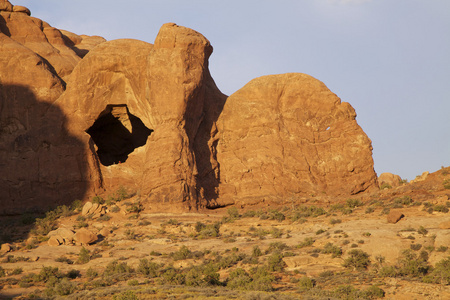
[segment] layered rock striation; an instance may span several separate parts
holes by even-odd
[[[138,195],[146,208],[157,210],[182,210],[279,199],[315,193],[325,193],[331,195],[356,194],[378,185],[371,154],[371,142],[356,122],[354,109],[328,90],[323,83],[305,74],[285,74],[257,78],[229,97],[220,92],[208,71],[208,59],[212,52],[210,42],[198,32],[172,23],[163,25],[153,44],[127,39],[107,41],[99,37],[81,36],[55,28],[36,18],[25,8],[11,5],[7,0],[0,2],[0,166],[2,174],[0,186],[4,192],[0,197],[2,205],[0,213],[13,213],[33,208],[45,209],[56,204],[67,204],[77,199],[83,200],[96,195],[106,195],[121,186]]]

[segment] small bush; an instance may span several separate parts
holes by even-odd
[[[368,207],[365,212],[367,214],[373,213],[375,210],[375,208],[373,207]]]
[[[286,219],[285,215],[283,213],[277,210],[269,210],[268,213],[268,218],[271,220],[276,220],[280,222]]]
[[[197,236],[201,239],[205,239],[219,236],[219,234],[221,223],[219,222],[213,223],[215,224],[210,224],[206,225],[200,222],[196,222],[195,228],[198,234]]]
[[[124,292],[123,292],[118,295],[114,295],[113,298],[113,300],[137,300],[139,299],[132,290],[128,290]]]
[[[139,281],[136,279],[132,279],[128,281],[127,284],[129,286],[137,286],[139,285]]]
[[[269,248],[267,249],[266,253],[270,253],[274,251],[282,251],[288,248],[289,248],[286,243],[280,242],[273,242],[269,244]]]
[[[268,267],[269,271],[275,272],[279,272],[283,271],[285,266],[286,266],[285,262],[282,260],[283,256],[280,251],[275,251],[272,255],[268,257]]]
[[[96,203],[101,205],[105,203],[105,201],[102,197],[98,196],[94,196],[92,200],[92,203]]]
[[[370,287],[360,293],[359,297],[363,299],[367,299],[384,298],[385,296],[385,291],[382,289],[376,286],[370,286]]]
[[[129,273],[133,273],[131,272],[135,271],[124,262],[120,263],[117,260],[110,262],[106,267],[103,274],[104,278],[105,277],[113,275]]]
[[[341,257],[342,253],[342,249],[341,248],[337,246],[332,244],[333,243],[327,243],[324,247],[321,252],[325,254],[332,254],[332,258],[339,257]]]
[[[423,255],[419,256],[418,257],[416,253],[409,249],[402,252],[398,260],[399,269],[398,272],[399,275],[417,277],[422,276],[426,274],[430,268],[426,261],[426,257]]]
[[[66,256],[60,256],[62,257],[58,257],[58,258],[54,260],[57,262],[65,263],[69,264],[73,264],[74,263],[71,259],[64,257]]]
[[[410,247],[411,250],[417,251],[421,249],[422,247],[422,245],[420,244],[411,244]]]
[[[344,261],[343,266],[347,268],[351,268],[357,270],[362,270],[367,269],[367,268],[370,264],[369,254],[361,250],[357,249],[352,249],[354,250],[349,251],[349,257],[347,257]]]
[[[322,233],[326,232],[326,230],[320,229],[318,231],[317,230],[315,234],[318,235],[322,234]]]
[[[341,223],[343,221],[340,219],[330,219],[330,224],[332,224],[332,225]]]
[[[94,269],[91,266],[86,272],[86,276],[91,280],[98,276],[98,272]]]
[[[66,278],[63,278],[62,280],[55,284],[54,288],[53,288],[55,293],[60,296],[64,296],[72,294],[76,289],[76,284],[70,281]]]
[[[437,252],[445,252],[449,249],[448,248],[447,246],[440,245],[442,246],[440,246],[437,248],[436,249]]]
[[[138,272],[142,274],[151,278],[156,277],[158,276],[159,272],[160,265],[156,263],[150,261],[146,259],[141,259],[139,263],[139,265],[137,271]]]
[[[346,206],[350,208],[356,208],[364,205],[365,204],[360,201],[361,200],[355,199],[347,199],[346,202]]]
[[[78,258],[77,263],[82,264],[84,264],[90,261],[91,257],[90,255],[90,251],[83,247],[82,248],[79,253],[79,257]]]
[[[313,245],[313,244],[315,241],[313,238],[309,237],[307,238],[305,238],[301,243],[297,245],[297,248],[302,248],[307,247]]]
[[[303,277],[299,279],[298,284],[300,290],[302,291],[306,291],[311,289],[316,285],[316,281],[315,280],[308,277]]]
[[[444,179],[443,185],[445,189],[450,189],[450,179],[446,179],[445,181]]]
[[[445,285],[450,285],[450,257],[447,258],[442,260],[437,263],[431,273],[427,275],[423,278],[423,281],[429,283],[435,283]]]
[[[176,252],[171,253],[171,255],[170,255],[175,261],[180,260],[184,260],[190,258],[192,258],[192,252],[184,245],[182,246],[181,246],[179,250]]]
[[[263,255],[261,249],[260,250],[259,245],[258,247],[257,245],[253,247],[252,253],[252,257],[258,257]]]

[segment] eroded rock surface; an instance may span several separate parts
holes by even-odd
[[[95,195],[107,196],[121,186],[136,196],[146,208],[154,210],[183,210],[202,207],[214,207],[236,203],[246,203],[315,194],[340,195],[356,194],[377,186],[377,178],[374,172],[370,141],[355,121],[356,113],[348,103],[343,102],[319,81],[305,74],[288,74],[262,77],[254,80],[228,98],[217,87],[208,70],[208,60],[213,48],[206,38],[194,30],[171,23],[162,26],[154,44],[128,39],[105,42],[104,38],[81,36],[52,27],[43,21],[32,17],[26,8],[14,6],[4,0],[0,4],[0,97],[1,102],[0,163],[4,171],[0,184],[3,191],[1,213],[11,213],[27,208],[46,209],[57,204],[68,204],[77,199],[86,200]]]
[[[371,142],[355,120],[356,114],[350,104],[343,102],[321,82],[305,74],[292,73],[260,77],[253,80],[228,98],[218,122],[219,133],[217,155],[220,166],[220,197],[227,203],[234,203],[237,199],[245,201],[259,201],[263,199],[282,198],[298,195],[325,193],[331,195],[348,194],[356,194],[376,185],[376,175],[373,169],[373,164]]]

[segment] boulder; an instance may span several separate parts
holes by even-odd
[[[390,211],[390,212],[387,216],[387,221],[388,223],[392,223],[394,224],[401,220],[404,216],[404,214],[402,212],[394,210],[395,211]]]
[[[420,182],[425,180],[428,177],[429,173],[430,172],[426,171],[424,172],[420,175],[416,176],[416,178],[415,179],[410,181],[410,183]]]
[[[31,12],[30,11],[27,7],[15,5],[13,7],[13,12],[24,13],[28,15],[29,16],[31,16]]]
[[[7,0],[0,0],[0,11],[12,12],[13,10],[13,5]]]
[[[244,201],[260,201],[264,199],[282,198],[320,193],[331,195],[354,195],[377,186],[377,179],[373,165],[371,141],[356,122],[356,113],[349,103],[343,102],[320,81],[305,74],[291,73],[287,74],[264,76],[253,80],[228,98],[218,121],[217,158],[220,165],[220,178],[219,195],[223,205]]]
[[[80,228],[82,229],[77,230],[74,236],[74,240],[78,243],[76,244],[87,245],[96,242],[98,239],[98,235],[89,230],[84,228]]]
[[[400,176],[390,173],[382,173],[378,178],[378,183],[380,188],[384,188],[395,187],[399,186],[402,184],[402,180]]]
[[[58,246],[64,244],[64,240],[61,236],[57,235],[52,235],[47,242],[49,246]]]
[[[82,213],[81,211],[82,216],[85,216],[89,214],[89,212],[93,206],[93,203],[91,202],[86,202],[82,209]]]
[[[13,249],[11,245],[12,244],[6,243],[5,243],[1,245],[0,252],[5,253],[12,251]]]

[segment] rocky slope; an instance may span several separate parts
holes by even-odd
[[[85,201],[96,195],[105,197],[120,186],[138,195],[146,208],[154,210],[187,210],[205,207],[213,208],[231,204],[245,204],[304,197],[312,194],[353,195],[378,187],[371,154],[371,142],[355,121],[356,114],[350,104],[343,102],[321,82],[305,74],[285,74],[255,79],[229,97],[220,92],[208,71],[208,59],[213,51],[209,41],[198,32],[175,24],[163,24],[153,44],[135,40],[106,41],[99,37],[80,36],[54,27],[32,16],[29,10],[2,0],[0,4],[0,92],[1,108],[0,163],[4,176],[0,179],[2,214],[20,213],[25,210],[42,209],[59,204],[68,204],[77,199]]]

